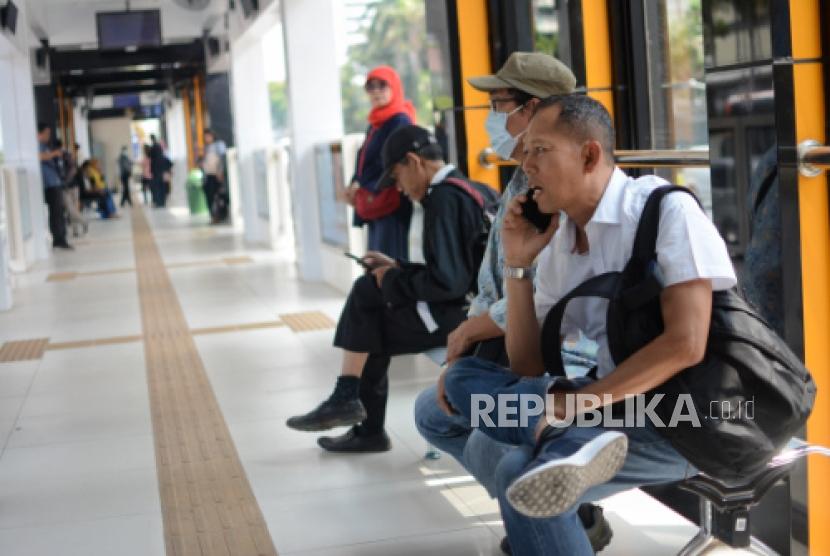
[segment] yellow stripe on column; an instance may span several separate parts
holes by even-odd
[[[466,82],[467,78],[492,73],[490,56],[489,33],[486,0],[456,0],[457,9],[458,33],[462,85],[462,98],[464,106],[486,105],[489,98],[487,94],[475,89]],[[479,162],[479,153],[490,144],[484,128],[487,110],[470,110],[464,112],[465,132],[466,136],[468,172],[471,179],[486,183],[498,191],[499,183],[498,172],[496,168],[485,169]]]
[[[814,178],[799,177],[799,215],[800,221],[805,357],[807,366],[813,375],[818,387],[818,400],[807,426],[808,441],[826,446],[830,445],[830,355],[827,350],[830,321],[830,211],[827,176],[823,174]],[[797,142],[810,138],[825,144],[824,124],[825,117],[821,63],[794,65],[794,80]],[[813,554],[830,554],[830,496],[830,462],[825,458],[812,458],[808,463],[808,489],[810,548]]]
[[[588,89],[609,89],[608,91],[590,92],[590,96],[603,104],[614,119],[614,107],[613,96],[610,90],[613,86],[613,76],[611,52],[609,19],[607,7],[607,0],[582,0],[583,30],[586,78],[586,85]]]

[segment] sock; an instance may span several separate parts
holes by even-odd
[[[351,400],[359,398],[360,377],[350,376],[341,376],[338,377],[333,396],[339,399]]]

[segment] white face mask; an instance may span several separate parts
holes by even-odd
[[[485,124],[485,128],[490,140],[491,145],[494,151],[502,158],[506,160],[510,159],[513,152],[518,142],[518,137],[512,137],[506,128],[507,121],[508,117],[523,108],[520,106],[508,113],[489,111]]]

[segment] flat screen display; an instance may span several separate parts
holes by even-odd
[[[99,48],[104,49],[116,49],[132,47],[161,46],[162,40],[159,10],[139,10],[124,12],[100,12],[96,14]]]

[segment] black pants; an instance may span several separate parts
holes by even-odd
[[[429,349],[446,345],[448,333],[464,320],[465,312],[461,305],[445,319],[448,323],[432,333],[428,332],[416,310],[414,302],[410,305],[398,308],[387,307],[372,275],[367,274],[355,281],[337,325],[334,341],[336,347],[355,352],[366,352],[370,354],[363,370],[360,385],[360,398],[367,412],[367,418],[358,429],[361,434],[375,434],[383,431],[388,395],[388,369],[392,355],[419,353]]]
[[[53,241],[53,246],[66,244],[66,227],[65,208],[62,187],[50,187],[45,189],[45,200],[48,206],[49,218],[49,226]]]
[[[162,176],[158,176],[153,176],[150,186],[151,190],[152,199],[154,207],[165,207],[167,196],[166,185]]]
[[[214,208],[214,201],[221,185],[216,175],[207,174],[203,184],[203,189],[206,201],[207,208],[210,215],[214,216],[213,212]]]
[[[122,190],[122,195],[120,205],[122,207],[127,203],[133,206],[131,195],[129,187],[129,182],[130,174],[121,174]]]

